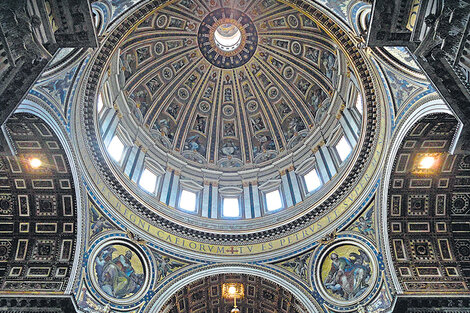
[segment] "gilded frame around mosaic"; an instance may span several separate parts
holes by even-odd
[[[139,303],[147,292],[149,288],[154,275],[148,252],[145,252],[143,247],[135,245],[134,243],[122,236],[116,237],[112,235],[107,235],[97,240],[90,248],[90,253],[87,257],[89,261],[86,268],[88,280],[91,284],[90,286],[93,293],[98,299],[104,299],[104,303],[111,303],[118,306],[131,307]]]
[[[343,309],[360,303],[365,299],[373,295],[372,290],[377,289],[377,285],[379,276],[379,265],[375,253],[368,242],[359,239],[359,237],[353,238],[343,235],[332,243],[322,247],[317,251],[315,256],[316,260],[312,272],[312,279],[321,297],[334,306]]]

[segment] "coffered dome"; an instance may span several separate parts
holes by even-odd
[[[139,211],[200,231],[228,233],[252,232],[273,229],[308,214],[316,215],[329,207],[324,201],[334,193],[351,173],[354,180],[371,150],[370,145],[375,127],[366,135],[366,123],[375,123],[362,117],[366,106],[365,90],[372,86],[368,75],[356,49],[338,27],[325,15],[312,7],[309,14],[290,4],[276,1],[171,1],[155,9],[143,6],[114,29],[95,59],[94,68],[106,68],[99,75],[99,88],[93,103],[101,152],[105,157],[106,178],[111,174],[120,184],[112,183],[120,192],[129,193],[143,206]]]
[[[131,137],[135,137],[158,158],[162,152],[169,153],[192,165],[196,163],[211,169],[224,172],[265,167],[286,156],[290,157],[306,141],[317,143],[338,124],[336,117],[341,101],[331,101],[339,83],[346,84],[347,80],[338,75],[339,70],[346,72],[345,60],[334,41],[309,18],[285,4],[274,2],[266,8],[260,3],[246,7],[246,3],[233,2],[234,7],[220,7],[219,3],[175,3],[144,19],[119,47],[117,62],[122,70],[119,82],[110,85],[112,97],[123,90],[124,99],[119,104],[125,126]],[[311,147],[310,143],[302,149],[301,155]],[[340,95],[343,99],[347,90],[341,90]]]

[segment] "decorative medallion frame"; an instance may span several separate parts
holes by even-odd
[[[111,307],[118,309],[128,309],[137,307],[150,299],[153,295],[152,289],[155,278],[155,270],[153,265],[151,252],[145,247],[137,244],[130,240],[123,233],[110,233],[95,240],[90,246],[84,257],[85,276],[88,288],[97,300],[104,304],[110,304]],[[121,245],[129,248],[129,250],[135,252],[138,258],[142,264],[144,276],[144,282],[137,293],[128,298],[119,299],[111,296],[102,290],[98,283],[95,273],[94,264],[95,266],[95,260],[103,249],[113,245]]]
[[[361,305],[363,306],[372,300],[382,285],[383,276],[379,273],[385,269],[382,257],[371,242],[361,236],[350,233],[339,235],[332,243],[325,245],[321,245],[315,252],[313,256],[314,264],[311,273],[311,280],[314,287],[317,298],[325,300],[322,304],[329,308],[342,312],[352,311]],[[329,294],[323,284],[321,273],[322,266],[326,258],[336,249],[346,245],[350,245],[363,250],[366,254],[370,261],[371,269],[371,276],[368,282],[368,286],[356,299],[342,301],[335,298]]]

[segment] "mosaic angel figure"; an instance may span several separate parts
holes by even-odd
[[[308,260],[310,256],[310,254],[305,254],[305,255],[297,257],[291,261],[285,263],[282,265],[292,268],[294,272],[295,273],[302,278],[307,278],[308,266]]]
[[[157,260],[157,271],[158,269],[157,277],[157,281],[159,281],[164,278],[169,274],[173,272],[176,269],[185,265],[185,264],[172,260],[168,257],[164,257],[158,254],[154,254]]]
[[[372,219],[373,211],[371,208],[365,215],[365,217],[361,216],[355,224],[355,225],[361,234],[366,235],[372,235],[374,231],[374,230],[372,226],[373,222]]]
[[[113,225],[103,216],[98,213],[93,207],[91,210],[92,215],[91,220],[91,235],[93,236],[105,230],[112,229]]]

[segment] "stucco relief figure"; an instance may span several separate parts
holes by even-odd
[[[137,56],[139,63],[141,63],[143,62],[150,57],[150,52],[149,47],[144,47],[136,50]]]
[[[224,101],[227,102],[232,102],[233,98],[232,97],[232,90],[229,88],[228,88],[224,90]]]
[[[275,150],[276,148],[275,144],[273,140],[270,136],[264,134],[260,134],[253,137],[256,139],[254,142],[253,152],[255,156],[256,156],[264,151],[269,150]]]
[[[295,135],[300,131],[306,128],[302,121],[300,117],[297,116],[295,117],[290,118],[287,124],[287,130],[284,131],[286,138],[289,139],[293,137]]]
[[[252,97],[253,97],[253,95],[248,85],[249,84],[245,84],[244,86],[243,84],[243,89],[244,95],[246,99]]]
[[[173,64],[173,69],[174,67],[175,72],[177,72],[182,69],[185,65],[185,62],[182,60],[181,60],[177,61],[177,62]],[[172,21],[177,21],[173,19],[172,19]],[[178,26],[176,25],[174,26],[178,28]]]
[[[347,245],[335,249],[329,256],[329,261],[323,265],[323,271],[328,273],[324,279],[323,283],[328,292],[329,293],[339,299],[351,301],[361,296],[369,286],[369,282],[371,275],[370,259],[363,249]]]
[[[194,74],[192,74],[188,79],[185,84],[191,89],[193,89],[198,80],[198,77]]]
[[[261,73],[258,77],[264,88],[268,87],[271,83],[271,82],[264,73]]]
[[[179,116],[178,115],[180,107],[177,103],[173,102],[167,109],[167,113],[175,119]]]
[[[127,79],[131,76],[134,71],[136,64],[136,59],[135,55],[131,52],[129,52],[123,57],[121,57],[123,67],[122,68],[123,72],[124,71],[125,80],[127,81]]]
[[[105,248],[99,253],[95,260],[95,273],[101,290],[111,297],[119,299],[127,298],[138,292],[141,288],[144,282],[144,278],[142,264],[139,258],[131,250],[124,246],[118,245],[113,245]]]
[[[148,110],[149,106],[147,99],[148,94],[146,90],[142,89],[136,91],[130,95],[130,98],[134,100],[136,104],[137,109],[139,109],[143,117],[145,116]]]
[[[205,133],[206,125],[206,118],[203,116],[197,115],[196,118],[195,127],[194,125],[195,130],[196,130],[202,133]]]
[[[191,151],[201,153],[199,154],[204,155],[206,150],[204,145],[200,142],[200,135],[196,134],[189,137],[187,139],[184,146],[184,150],[189,150]]]
[[[286,104],[284,100],[281,100],[281,101],[278,106],[278,109],[280,113],[282,119],[286,116],[292,111],[290,107]]]
[[[204,96],[206,98],[211,98],[212,96],[213,88],[212,86],[208,86],[205,91]]]
[[[301,78],[297,83],[297,88],[304,94],[306,94],[311,85],[311,83],[307,81],[308,80]]]
[[[149,89],[151,94],[154,95],[162,85],[163,85],[158,76],[152,78],[146,85],[148,89]]]
[[[224,124],[224,137],[236,136],[235,135],[235,127],[233,123],[229,122]]]

